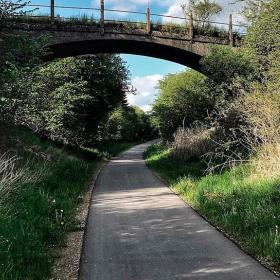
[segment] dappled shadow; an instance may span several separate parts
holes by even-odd
[[[219,232],[205,221],[150,172],[141,157],[145,145],[140,145],[123,154],[120,158],[113,159],[100,174],[94,194],[86,234],[86,241],[82,259],[81,274],[81,279],[108,280],[138,280],[207,279],[223,280],[228,279],[251,280],[267,280],[276,278],[259,264],[245,254]]]

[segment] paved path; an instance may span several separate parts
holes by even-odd
[[[274,280],[279,279],[254,260],[245,254],[241,250],[214,228],[206,222],[178,197],[174,194],[157,178],[149,170],[142,159],[142,153],[148,144],[142,144],[131,149],[118,158],[111,161],[102,171],[98,179],[91,206],[81,265],[80,280],[176,280],[180,279],[209,280]]]

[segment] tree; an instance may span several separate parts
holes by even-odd
[[[111,112],[105,122],[100,126],[99,133],[100,137],[99,138],[100,141],[140,141],[152,139],[154,132],[150,121],[150,117],[142,110],[138,107],[119,106]]]
[[[21,102],[22,103],[16,113],[16,119],[17,123],[27,126],[40,135],[51,139],[58,142],[75,146],[85,145],[89,145],[96,141],[98,127],[110,111],[120,104],[126,104],[126,94],[129,90],[129,81],[127,68],[119,56],[115,55],[89,55],[75,58],[71,57],[58,60],[42,66],[30,73],[31,77],[28,83],[24,85],[20,90],[24,97]]]
[[[232,85],[237,78],[244,77],[249,80],[250,76],[254,75],[253,67],[250,62],[249,57],[244,53],[240,51],[234,51],[231,47],[221,46],[213,46],[210,53],[203,58],[200,62],[202,66],[203,73],[213,80],[215,83],[219,84]]]
[[[269,2],[269,0],[237,0],[236,3],[240,3],[238,2],[244,3],[244,6],[241,13],[246,19],[248,21],[251,23],[258,17],[262,9],[263,5]]]
[[[195,71],[191,70],[182,73],[169,75],[164,78],[160,83],[159,87],[160,91],[160,95],[155,102],[153,108],[153,121],[156,125],[162,137],[166,139],[172,138],[174,132],[181,126],[190,126],[195,121],[202,120],[206,118],[208,114],[208,110],[212,109],[215,103],[215,95],[211,91],[209,86],[207,77]]]
[[[3,45],[1,45],[0,66],[0,138],[5,138],[9,130],[13,126],[15,119],[15,113],[21,102],[24,98],[20,89],[26,87],[30,78],[29,72],[43,62],[41,58],[49,52],[45,46],[47,37],[43,35],[35,38],[28,34],[21,32],[16,37],[9,34],[5,34],[5,41]]]
[[[5,44],[2,49],[3,53],[0,57],[0,85],[1,83],[0,92],[0,121],[4,121],[9,123],[13,123],[16,109],[23,98],[21,89],[27,86],[30,77],[29,72],[42,63],[42,57],[48,52],[45,46],[46,42],[46,37],[42,36],[35,38],[26,34],[21,34],[20,36],[12,37],[6,39]]]
[[[215,2],[210,0],[190,0],[189,5],[183,4],[182,7],[184,13],[187,19],[189,17],[190,13],[193,13],[194,19],[199,22],[201,23],[202,28],[204,28],[210,25],[207,21],[210,21],[214,16],[218,14],[223,10],[222,6],[221,6]]]

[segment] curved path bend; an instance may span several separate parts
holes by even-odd
[[[80,270],[80,280],[179,280],[183,279],[204,280],[273,280],[279,279],[257,262],[242,251],[234,244],[204,220],[157,178],[146,166],[141,155],[149,143],[136,146],[110,162],[101,172],[96,183],[89,215]]]

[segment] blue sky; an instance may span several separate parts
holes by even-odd
[[[152,102],[154,101],[158,93],[157,86],[159,80],[169,73],[175,73],[186,70],[186,68],[177,64],[162,60],[146,57],[122,54],[123,59],[127,61],[131,74],[132,83],[137,90],[137,95],[133,96],[129,95],[128,100],[131,105],[137,105],[146,111],[150,110]],[[181,6],[182,3],[188,3],[188,0],[109,0],[105,0],[105,7],[109,9],[136,11],[145,12],[149,1],[152,13],[176,16],[183,16]],[[239,14],[240,8],[240,4],[229,4],[235,1],[229,0],[215,0],[224,7],[223,12],[214,19],[221,22],[227,22],[229,14],[233,14],[234,23],[242,20]],[[88,7],[99,8],[100,0],[55,0],[55,4],[59,6],[69,6]],[[68,17],[86,14],[98,18],[98,12],[88,11],[76,11],[64,9],[57,9],[56,14],[64,17]],[[144,21],[146,16],[137,16],[133,15],[133,19],[129,14],[123,13],[113,13],[107,12],[105,16],[112,19],[129,19]],[[50,0],[31,0],[31,4],[42,4],[49,5]],[[38,12],[42,14],[49,14],[49,9],[45,8],[41,8]],[[152,20],[158,20],[160,19],[154,18]]]

